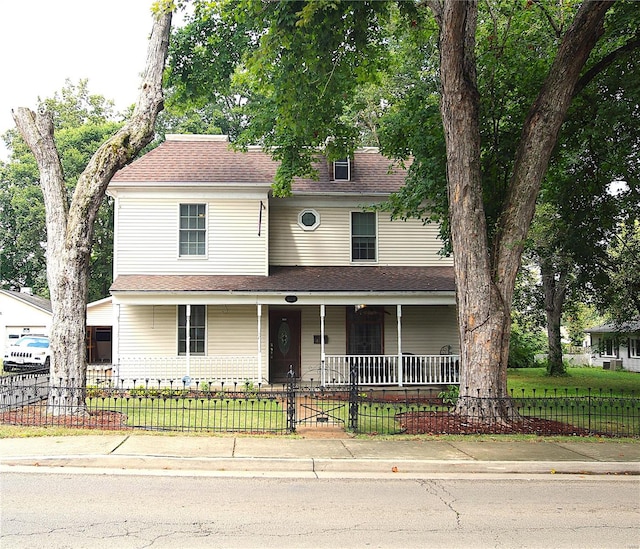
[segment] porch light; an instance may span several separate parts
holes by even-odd
[[[357,304],[359,305],[355,305],[355,312],[357,312],[362,309],[363,309],[368,306],[365,304]]]
[[[285,301],[288,303],[293,303],[297,302],[298,299],[297,296],[293,295],[288,295],[285,297]]]

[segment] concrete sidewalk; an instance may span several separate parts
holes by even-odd
[[[270,475],[309,474],[317,476],[336,474],[437,474],[441,473],[614,474],[640,475],[640,443],[608,441],[589,442],[580,440],[564,442],[526,441],[481,442],[473,440],[383,440],[348,438],[235,437],[229,436],[155,436],[136,434],[94,435],[0,439],[0,472],[32,467],[97,469],[115,471],[174,471],[183,475],[189,472],[252,473]]]

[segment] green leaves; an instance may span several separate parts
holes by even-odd
[[[0,166],[0,260],[2,267],[0,274],[0,285],[15,288],[30,286],[40,295],[46,295],[47,291],[45,251],[46,247],[45,213],[42,192],[39,185],[38,169],[34,157],[16,131],[12,130],[4,134],[12,154],[9,162]],[[68,193],[70,198],[80,174],[97,148],[122,125],[113,111],[113,103],[102,96],[89,94],[87,80],[81,80],[77,85],[67,82],[64,88],[43,102],[54,114],[55,138],[66,178]],[[100,244],[95,246],[91,260],[90,301],[107,296],[112,276],[113,204],[108,198],[103,204],[95,227],[94,240]]]

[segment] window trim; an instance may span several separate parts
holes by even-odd
[[[313,231],[317,229],[320,225],[320,215],[315,209],[309,208],[305,208],[299,212],[298,217],[298,225],[302,230],[307,231]],[[303,217],[309,213],[315,216],[315,223],[309,226],[305,225],[303,222]]]
[[[334,160],[332,165],[333,173],[333,181],[351,181],[351,157],[346,157],[336,160]],[[346,166],[347,172],[347,178],[342,178],[344,177],[338,178],[336,175],[336,167],[341,168],[345,168]]]
[[[599,356],[607,358],[619,358],[619,345],[615,338],[609,337],[601,337],[599,340]],[[612,354],[607,353],[610,346]]]
[[[628,337],[628,358],[640,358],[640,337]]]
[[[177,258],[180,260],[206,260],[208,257],[209,226],[209,205],[205,202],[180,202],[178,205],[177,222],[178,228],[177,251]],[[181,254],[181,236],[183,231],[198,231],[201,229],[181,229],[181,221],[182,217],[181,212],[182,206],[204,206],[204,211],[205,225],[203,230],[204,232],[204,254]]]
[[[358,210],[351,210],[349,216],[350,232],[349,236],[350,240],[350,261],[354,264],[363,264],[365,263],[370,264],[377,263],[379,255],[378,245],[379,241],[378,228],[378,217],[377,212],[369,212]],[[374,215],[374,235],[367,238],[374,238],[374,258],[370,259],[354,258],[354,238],[358,238],[353,233],[353,224],[354,214]]]
[[[189,304],[192,309],[195,307],[203,307],[203,326],[193,326],[190,322],[190,330],[201,328],[204,330],[202,341],[202,351],[194,351],[189,353],[189,356],[206,356],[207,352],[207,317],[208,313],[206,305],[196,304]],[[180,304],[176,306],[176,336],[177,338],[176,345],[177,356],[187,356],[186,349],[186,325],[184,326],[185,332],[185,337],[184,341],[185,345],[185,350],[181,352],[181,340],[182,342],[180,331],[182,328],[180,322],[180,310],[183,306],[185,309],[185,321],[186,319],[186,310],[187,304]],[[191,312],[191,316],[193,319],[193,309]],[[191,340],[192,343],[195,340]]]

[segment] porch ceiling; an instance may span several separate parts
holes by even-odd
[[[365,266],[325,267],[270,267],[270,276],[220,275],[119,275],[111,287],[112,293],[160,293],[171,292],[243,293],[252,294],[274,293],[289,294],[298,292],[327,294],[334,293],[363,293],[380,294],[450,292],[455,292],[453,267],[397,267]]]

